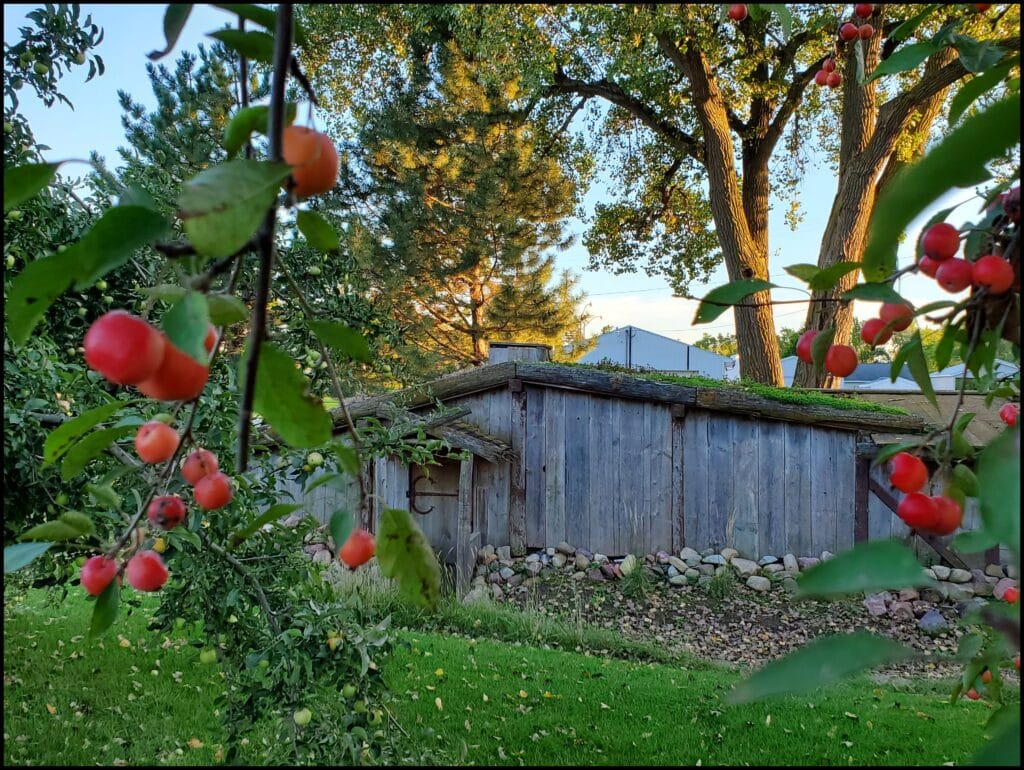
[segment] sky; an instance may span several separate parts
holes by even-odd
[[[95,148],[113,168],[120,164],[116,148],[125,143],[117,91],[124,90],[150,110],[156,106],[145,67],[149,51],[163,49],[163,5],[82,5],[82,17],[89,13],[106,34],[95,52],[103,58],[107,72],[85,84],[86,66],[66,75],[59,86],[75,106],[74,112],[60,102],[47,110],[24,89],[23,110],[40,142],[53,148],[44,154],[45,159],[86,158]],[[696,342],[706,331],[714,334],[733,333],[732,313],[725,313],[712,323],[695,327],[691,325],[697,302],[673,297],[666,280],[637,273],[617,276],[605,271],[587,271],[588,255],[581,242],[586,223],[573,219],[568,229],[577,235],[576,244],[556,257],[559,267],[579,274],[592,317],[587,333],[597,333],[602,327],[632,325],[687,342]],[[771,281],[785,287],[803,286],[782,269],[795,263],[815,263],[835,189],[835,175],[823,164],[810,163],[801,191],[805,217],[795,232],[784,221],[786,206],[775,200],[770,216]],[[206,35],[238,17],[207,5],[196,5],[173,52],[161,62],[171,67],[182,50],[195,50],[200,41],[212,42]],[[916,305],[949,298],[931,279],[911,274],[901,278],[896,290]],[[900,253],[900,264],[908,263],[921,226],[937,211],[972,197],[971,190],[958,190],[943,197],[912,224]],[[37,5],[4,5],[4,40],[10,44],[19,39],[18,27],[29,23],[24,16]],[[807,304],[794,304],[775,307],[776,328],[802,328]],[[609,178],[599,176],[585,198],[585,208],[591,213],[595,204],[609,199]],[[692,283],[691,293],[699,297],[728,279],[722,266],[705,285]],[[976,205],[960,207],[948,220],[957,227],[976,214]],[[854,307],[855,316],[865,320],[877,314],[878,304],[858,302]],[[794,300],[806,295],[777,288],[772,294],[775,300]]]

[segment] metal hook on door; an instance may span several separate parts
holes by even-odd
[[[425,480],[429,480],[427,476],[420,476],[413,480],[410,486],[410,490],[406,493],[409,500],[411,510],[419,514],[424,515],[428,514],[434,510],[433,506],[423,511],[417,507],[416,501],[417,497],[428,496],[459,497],[458,493],[428,492],[420,492],[417,487],[419,482]]]

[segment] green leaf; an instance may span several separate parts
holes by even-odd
[[[957,339],[958,326],[951,324],[947,324],[943,330],[942,336],[934,352],[934,359],[937,370],[943,369],[949,364]]]
[[[138,429],[134,426],[121,426],[102,429],[94,432],[74,445],[65,455],[61,468],[61,476],[64,481],[68,481],[79,473],[85,466],[90,461],[107,449],[113,442],[122,437],[136,433]]]
[[[321,475],[307,485],[303,491],[303,495],[308,495],[314,490],[321,486],[327,485],[340,491],[345,491],[347,484],[344,474],[333,472],[329,472]]]
[[[858,284],[842,294],[843,299],[859,299],[867,301],[877,301],[898,304],[906,304],[905,300],[893,289],[892,285],[886,282],[868,283]]]
[[[15,343],[21,345],[28,339],[32,331],[52,303],[67,290],[73,279],[76,263],[70,250],[31,262],[13,279],[8,293],[6,306],[10,336]]]
[[[259,349],[259,360],[254,397],[254,408],[291,447],[308,448],[318,446],[330,440],[332,427],[331,418],[320,402],[307,395],[307,383],[301,372],[296,369],[292,357],[269,343],[262,343]],[[239,368],[239,381],[243,379],[248,350]]]
[[[115,577],[99,595],[96,600],[91,619],[89,633],[89,638],[93,639],[100,635],[112,625],[118,614],[120,594],[120,587]]]
[[[772,288],[776,285],[760,279],[744,279],[742,280],[732,281],[709,292],[703,299],[697,309],[693,323],[700,324],[709,322],[717,318],[725,312],[730,306],[740,302],[751,295],[760,291]]]
[[[809,282],[809,288],[815,291],[824,291],[833,288],[841,278],[851,272],[858,270],[860,267],[860,262],[841,262],[819,271]]]
[[[782,4],[771,4],[766,7],[778,17],[782,30],[782,42],[786,44],[791,36],[793,19],[791,11]]]
[[[249,311],[244,302],[236,296],[226,294],[215,293],[206,295],[210,322],[217,326],[227,326],[244,321],[249,318]]]
[[[891,34],[891,38],[896,41],[902,41],[911,35],[929,15],[939,8],[939,4],[930,4],[925,7],[925,9],[910,19],[899,25]]]
[[[1007,544],[1016,558],[1020,556],[1020,439],[1019,428],[1007,428],[984,449],[978,460],[976,473],[980,490],[979,499],[981,516],[985,529],[1001,543]]]
[[[254,234],[275,201],[283,181],[290,175],[291,167],[282,163],[267,163],[249,160],[235,160],[213,166],[201,172],[183,185],[179,200],[180,215],[186,233],[193,246],[203,255],[217,258],[231,255],[242,249]]]
[[[77,417],[61,424],[47,435],[43,448],[43,466],[49,465],[57,460],[67,452],[78,438],[84,435],[95,426],[117,414],[121,409],[138,401],[114,401],[107,404],[88,410]]]
[[[74,274],[75,288],[81,291],[87,289],[106,273],[126,263],[138,249],[155,241],[167,231],[167,223],[160,214],[142,206],[116,206],[107,210],[82,239],[72,245],[60,256],[69,257],[78,263]]]
[[[958,51],[960,63],[970,72],[974,74],[981,73],[997,64],[1005,53],[1004,49],[986,41],[979,41],[964,34],[955,34],[953,38],[953,46]]]
[[[119,510],[121,506],[121,497],[118,495],[110,484],[98,484],[87,483],[84,487],[84,491],[92,497],[96,504],[107,508],[114,511]]]
[[[830,326],[825,329],[817,333],[812,340],[811,349],[812,358],[815,369],[819,369],[823,367],[825,358],[829,348],[833,343],[836,331],[834,326]]]
[[[43,163],[41,164],[28,164],[4,170],[4,212],[7,212],[21,203],[31,198],[51,183],[61,163]]]
[[[214,4],[214,7],[220,8],[247,20],[252,21],[271,32],[276,32],[277,15],[275,10],[270,9],[251,4]],[[304,45],[307,39],[304,29],[295,18],[293,25],[294,41],[300,46]]]
[[[1020,753],[1020,709],[1019,704],[1006,706],[992,718],[997,731],[990,742],[982,747],[972,760],[972,764],[983,767],[998,766],[1010,766],[1021,767]],[[995,716],[1001,717],[998,721]]]
[[[302,504],[292,504],[280,503],[273,506],[244,527],[232,533],[231,538],[232,544],[236,545],[252,535],[266,525],[274,522],[286,516],[303,507]]]
[[[979,488],[977,478],[972,470],[964,464],[957,464],[953,469],[952,474],[953,478],[961,490],[969,497],[977,497],[979,493]]]
[[[937,310],[955,307],[957,303],[950,301],[936,301],[917,308],[914,311],[915,316],[922,316],[936,311]]]
[[[128,184],[124,192],[117,197],[118,205],[123,206],[137,206],[155,211],[159,208],[151,194],[136,183]]]
[[[892,272],[896,264],[895,246],[906,227],[926,208],[953,187],[969,187],[989,177],[985,163],[1003,156],[1005,152],[1020,142],[1020,93],[1011,96],[970,117],[944,136],[941,142],[922,159],[908,168],[883,189],[874,207],[863,257],[864,276],[869,280],[881,280]]]
[[[821,270],[817,265],[808,263],[799,263],[793,265],[785,266],[783,269],[789,274],[805,283],[809,283]]]
[[[324,344],[354,360],[368,363],[372,361],[372,355],[368,344],[364,336],[355,329],[339,323],[313,320],[308,322],[309,328]]]
[[[169,53],[173,49],[188,18],[192,9],[192,4],[168,4],[164,18],[164,33],[166,41],[165,49],[161,51],[153,51],[148,54],[148,58],[153,61],[158,60]]]
[[[264,64],[272,64],[274,49],[274,37],[266,32],[254,31],[245,31],[234,29],[222,29],[208,34],[245,57]]]
[[[973,632],[961,637],[959,642],[956,654],[956,658],[962,661],[967,661],[977,656],[981,650],[984,643],[984,636],[979,633]]]
[[[727,697],[727,702],[735,705],[763,699],[775,695],[813,691],[821,686],[835,682],[865,669],[914,658],[919,655],[913,650],[886,638],[861,631],[850,634],[820,637],[785,657],[768,664],[738,685]]]
[[[329,524],[329,530],[336,549],[340,550],[342,546],[346,543],[353,529],[354,525],[353,518],[350,512],[344,509],[338,509],[332,515]]]
[[[162,326],[169,340],[184,353],[203,365],[208,363],[210,357],[205,348],[204,341],[209,329],[210,321],[206,298],[201,292],[189,291],[163,316]]]
[[[800,574],[797,582],[799,597],[835,597],[857,592],[874,592],[888,589],[931,585],[932,581],[926,578],[915,555],[899,542],[892,540],[878,540],[859,544],[827,561],[823,561]]]
[[[435,554],[428,541],[408,511],[389,508],[382,513],[377,541],[377,557],[383,574],[399,581],[400,593],[413,601],[429,608],[435,608],[440,598],[440,568]]]
[[[911,374],[923,393],[938,411],[938,405],[931,379],[926,358],[924,353],[922,340],[919,331],[915,331],[911,341],[904,344],[901,353],[905,353],[905,360]]]
[[[962,85],[952,99],[950,104],[948,120],[949,125],[955,124],[971,105],[984,94],[993,89],[1007,76],[1013,66],[1019,66],[1019,56],[1015,58],[976,76]]]
[[[33,527],[19,536],[17,540],[61,542],[92,534],[94,530],[93,522],[88,516],[74,511],[70,511],[60,516],[57,520],[42,523]]]
[[[4,547],[4,573],[11,573],[26,566],[47,551],[54,544],[49,542],[35,542],[31,543],[21,543]]]
[[[250,138],[253,131],[261,131],[266,134],[268,124],[269,112],[269,107],[265,105],[242,108],[232,117],[225,131],[223,145],[228,154],[230,160],[245,144]]]
[[[321,251],[330,252],[338,250],[340,246],[340,239],[334,228],[318,213],[313,211],[304,210],[297,213],[297,226],[312,247]]]
[[[927,41],[899,47],[890,57],[880,62],[875,69],[863,82],[869,83],[885,75],[893,74],[914,69],[924,63],[930,55],[938,49],[933,41]]]
[[[336,443],[333,447],[335,453],[339,460],[339,464],[344,471],[353,476],[357,476],[360,469],[360,464],[358,454],[352,447]]]
[[[959,533],[952,540],[951,545],[954,549],[962,553],[976,553],[981,552],[998,545],[998,540],[983,529],[978,529]]]

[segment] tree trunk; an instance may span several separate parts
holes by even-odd
[[[485,346],[485,333],[482,316],[484,302],[482,288],[476,281],[472,281],[469,288],[470,300],[470,332],[474,363],[476,365],[481,365],[486,363],[488,355]]]
[[[768,279],[767,220],[768,184],[758,185],[751,180],[751,188],[741,193],[736,172],[733,144],[724,100],[702,54],[691,47],[682,55],[692,87],[692,99],[701,125],[712,213],[730,280],[749,278]],[[780,387],[784,384],[769,292],[763,291],[749,297],[744,306],[734,307],[741,377]],[[755,239],[750,222],[765,224],[756,228],[765,235]],[[745,208],[745,196],[751,211]]]

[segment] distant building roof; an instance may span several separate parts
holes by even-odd
[[[855,370],[851,374],[844,378],[844,384],[848,384],[852,382],[872,382],[882,378],[890,379],[891,364],[887,362],[881,363],[860,363]],[[908,367],[906,365],[898,372],[898,377],[913,381],[913,377],[910,373]]]
[[[947,367],[937,372],[931,374],[932,377],[963,377],[965,365],[961,362]],[[1013,362],[1000,359],[995,359],[995,370],[1000,373],[1011,373],[1019,370],[1019,365]],[[973,376],[968,370],[968,377],[973,379]]]

